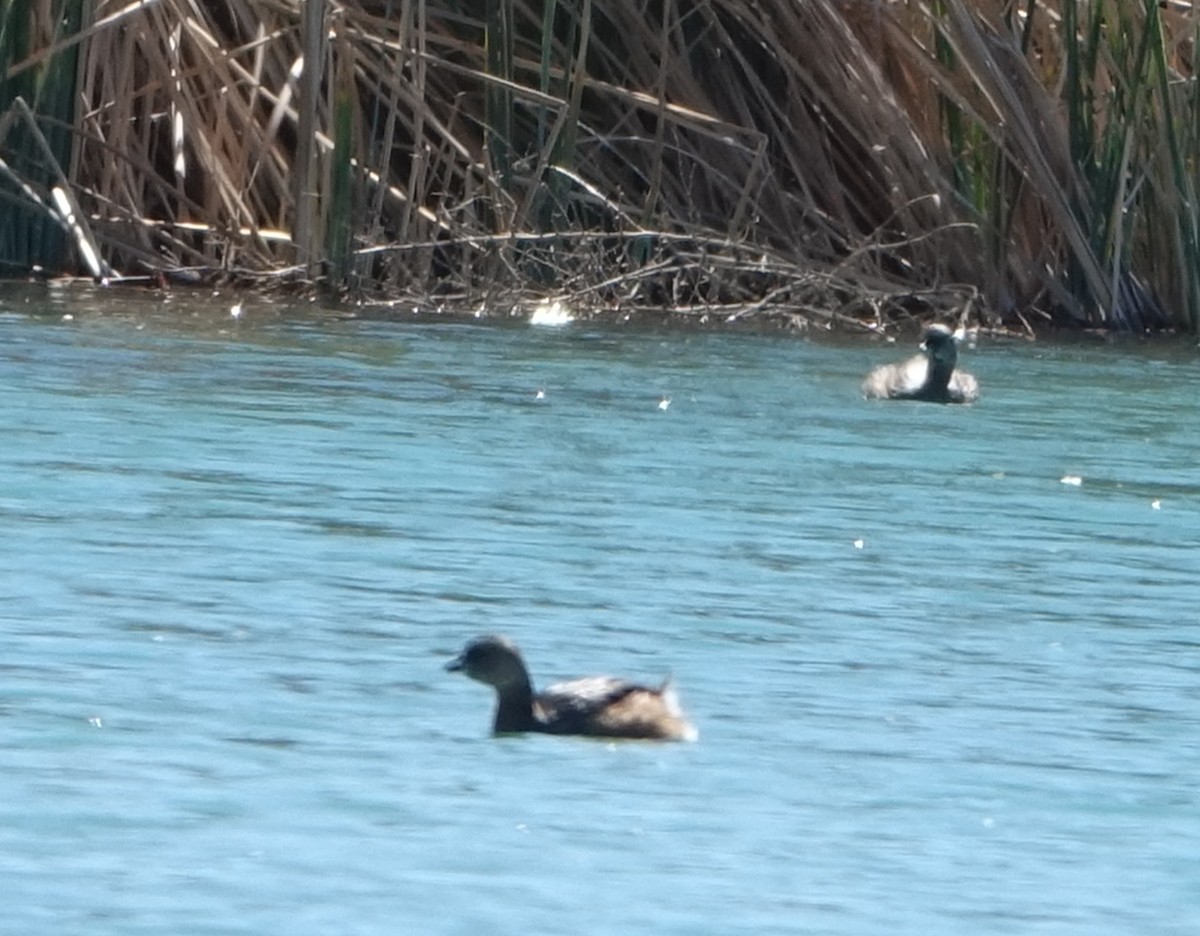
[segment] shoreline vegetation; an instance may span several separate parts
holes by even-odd
[[[208,0],[8,0],[0,10],[0,277],[79,275],[106,282],[237,286],[333,296],[381,311],[569,309],[575,317],[652,318],[873,331],[914,320],[1029,334],[1055,327],[1127,332],[1200,330],[1200,103],[1196,85],[1200,11],[1184,0],[813,0]]]

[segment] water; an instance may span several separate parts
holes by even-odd
[[[98,311],[45,304],[0,303],[0,530],[0,875],[4,933],[107,934],[783,934],[1193,934],[1200,928],[1200,630],[1197,356],[1191,344],[986,344],[965,354],[985,393],[973,409],[861,401],[856,384],[869,365],[909,348],[751,336],[357,322],[264,310],[193,315],[180,297],[172,307]],[[696,745],[619,744],[548,737],[491,739],[487,690],[441,668],[469,636],[492,630],[515,637],[541,683],[600,671],[655,681],[670,671],[702,736]]]

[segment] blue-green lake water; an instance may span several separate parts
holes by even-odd
[[[2,933],[107,936],[231,934],[1025,934],[1192,934],[1200,932],[1200,360],[1193,343],[1062,344],[984,341],[963,355],[984,389],[972,408],[863,401],[857,383],[871,364],[909,354],[913,341],[836,343],[788,336],[349,321],[302,312],[189,313],[187,299],[116,310],[0,296],[0,881]],[[543,736],[492,739],[489,690],[442,669],[467,638],[488,631],[512,635],[540,683],[599,672],[656,682],[670,672],[701,735],[696,744],[615,743]]]

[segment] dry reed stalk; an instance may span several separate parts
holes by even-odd
[[[846,0],[800,4],[790,0],[490,0],[476,8],[443,0],[236,0],[101,1],[77,36],[52,36],[8,70],[31,69],[65,47],[80,49],[77,192],[110,259],[134,267],[190,266],[263,273],[299,266],[304,278],[485,299],[531,291],[570,290],[584,303],[626,308],[664,304],[746,316],[790,302],[811,310],[825,287],[831,315],[951,314],[957,302],[1014,314],[1032,308],[1081,321],[1137,326],[1155,319],[1158,295],[1194,324],[1200,307],[1199,229],[1190,155],[1197,146],[1195,11],[1187,7],[1054,0],[1017,6],[1006,0]]]

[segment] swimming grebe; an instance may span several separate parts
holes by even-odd
[[[945,325],[935,324],[926,328],[921,346],[922,353],[896,364],[880,365],[869,372],[862,385],[862,392],[866,398],[915,400],[945,403],[973,403],[979,398],[979,384],[973,375],[957,369],[957,348],[953,332]]]
[[[493,729],[496,734],[525,732],[666,740],[695,740],[698,732],[684,717],[669,681],[658,688],[652,688],[605,676],[590,677],[556,684],[541,692],[534,693],[527,669],[515,644],[504,636],[490,635],[472,639],[457,658],[446,665],[446,670],[463,672],[470,678],[494,687],[497,695],[497,706]]]

